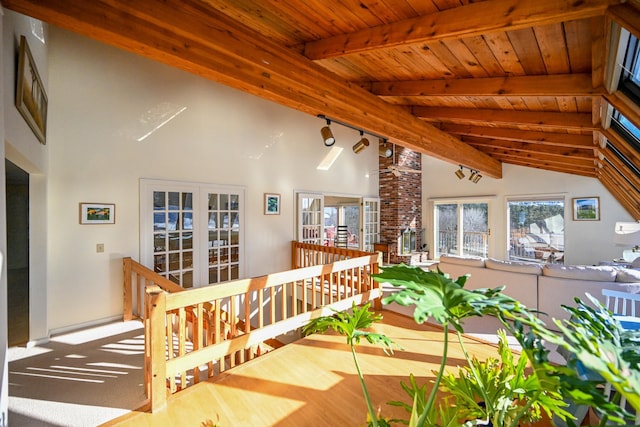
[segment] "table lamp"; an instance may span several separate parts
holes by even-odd
[[[614,236],[614,241],[615,245],[631,247],[633,248],[623,250],[623,259],[627,262],[632,262],[638,257],[640,257],[640,222],[616,222]]]

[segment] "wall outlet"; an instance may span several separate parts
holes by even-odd
[[[102,243],[98,243],[96,246],[96,252],[99,253],[103,253],[104,251],[104,244]]]

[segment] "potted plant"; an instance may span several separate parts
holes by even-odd
[[[531,324],[537,318],[534,311],[528,309],[517,301],[503,294],[503,288],[469,290],[464,288],[468,276],[462,276],[454,280],[440,271],[435,272],[402,265],[383,268],[383,272],[373,276],[374,280],[398,287],[398,291],[384,298],[383,304],[394,302],[405,306],[414,305],[414,319],[416,323],[421,324],[432,318],[443,327],[444,347],[441,364],[429,393],[422,404],[421,391],[427,388],[417,390],[413,387],[405,386],[413,400],[410,425],[415,426],[437,425],[448,421],[441,418],[442,408],[437,408],[435,399],[444,377],[447,358],[450,328],[454,330],[467,362],[466,372],[475,384],[476,398],[484,404],[482,415],[490,418],[497,414],[510,412],[510,424],[499,424],[517,426],[531,410],[537,412],[544,411],[550,417],[555,413],[564,419],[571,415],[564,410],[565,404],[558,392],[559,386],[557,378],[550,378],[541,370],[533,369],[529,381],[529,390],[510,400],[496,394],[496,385],[484,378],[477,362],[473,361],[466,350],[463,338],[464,328],[463,321],[469,317],[490,315],[499,319],[505,327],[517,337],[525,350],[528,344],[534,344],[523,330],[518,330],[519,324],[510,322],[508,317],[517,315]],[[447,377],[449,386],[455,385],[451,377]],[[515,370],[528,359],[509,369]],[[501,407],[508,401],[512,408]],[[453,416],[462,416],[459,412]]]

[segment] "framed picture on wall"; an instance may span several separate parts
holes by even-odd
[[[80,203],[80,224],[115,224],[115,204],[105,203]]]
[[[25,36],[21,36],[19,49],[17,82],[16,89],[16,107],[32,130],[37,138],[42,144],[46,144],[46,133],[47,111],[48,102],[44,87],[34,61]]]
[[[265,193],[264,197],[265,215],[280,215],[280,194]]]
[[[586,197],[584,198],[573,198],[573,221],[599,221],[600,219],[599,197]]]

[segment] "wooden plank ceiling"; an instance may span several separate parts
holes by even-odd
[[[434,157],[477,170],[487,176],[502,178],[502,163],[506,163],[598,178],[636,218],[640,219],[638,183],[624,165],[613,166],[600,142],[607,134],[601,122],[607,103],[624,105],[617,93],[608,93],[605,89],[617,41],[611,37],[611,28],[620,22],[634,33],[640,22],[635,0],[483,0],[255,0],[1,0],[4,7],[226,84],[312,115],[322,114],[375,134],[389,137],[390,141]]]

